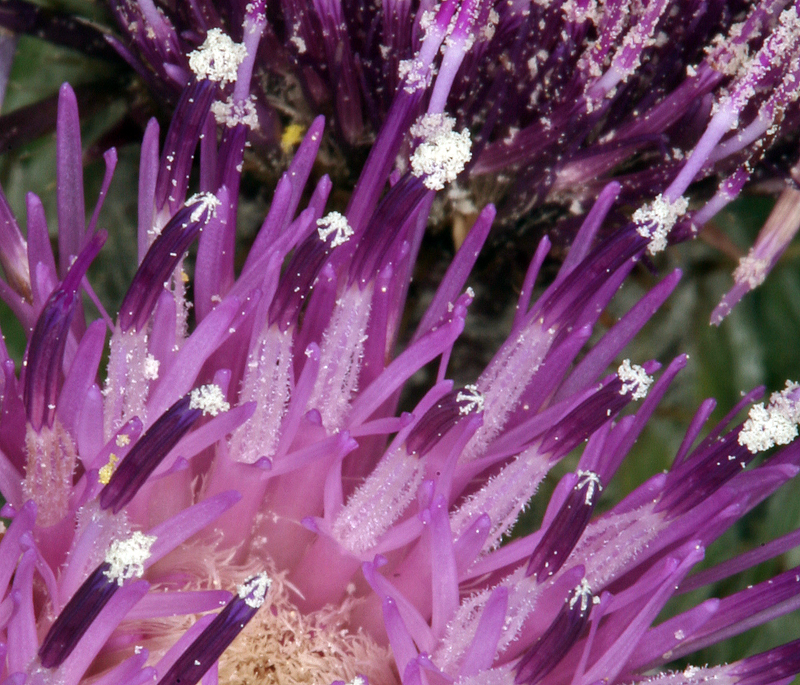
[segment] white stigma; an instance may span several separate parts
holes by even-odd
[[[573,591],[571,595],[567,599],[570,609],[573,609],[576,603],[580,600],[580,611],[585,612],[588,608],[590,600],[596,603],[594,600],[591,589],[586,578],[583,578],[578,586]]]
[[[453,130],[456,120],[443,114],[424,114],[410,129],[411,136],[423,139],[410,158],[413,176],[422,178],[425,186],[432,190],[442,190],[446,183],[453,182],[471,158],[471,141],[467,128],[458,133]]]
[[[597,473],[590,471],[578,470],[576,473],[578,480],[575,486],[575,489],[579,489],[587,485],[587,490],[585,496],[585,504],[590,506],[596,490],[601,493],[603,489],[601,481]]]
[[[680,216],[684,214],[688,207],[688,202],[683,196],[671,203],[660,193],[651,204],[647,204],[637,210],[633,215],[632,219],[636,225],[636,230],[642,237],[649,238],[648,253],[653,256],[666,248],[668,235]]]
[[[650,386],[653,382],[653,378],[647,374],[643,367],[631,364],[629,359],[625,359],[617,371],[618,377],[622,383],[620,391],[620,395],[624,395],[628,393],[632,393],[632,399],[637,400],[642,399],[646,396]]]
[[[201,46],[189,54],[189,65],[191,69],[199,79],[206,79],[224,84],[236,80],[239,67],[247,55],[246,45],[236,43],[220,29],[213,28],[208,31],[205,40]]]
[[[763,403],[756,404],[750,409],[749,416],[738,436],[738,443],[746,447],[753,454],[766,450],[776,445],[784,445],[793,441],[798,435],[797,425],[800,421],[800,385],[787,381],[785,390],[773,393],[770,398],[769,406],[765,407]]]
[[[226,401],[223,393],[219,386],[212,384],[202,386],[191,391],[190,398],[190,409],[201,409],[204,415],[208,414],[216,417],[219,413],[228,411],[231,405]]]
[[[141,577],[144,572],[144,565],[150,556],[150,550],[157,536],[148,536],[136,530],[128,539],[113,541],[104,559],[111,566],[104,573],[111,581],[115,581],[121,586],[126,579],[137,577]]]
[[[465,402],[467,403],[459,408],[459,414],[466,415],[472,412],[482,412],[484,409],[484,396],[478,390],[476,385],[466,385],[463,390],[457,393],[456,398],[456,402]]]
[[[317,231],[321,241],[325,241],[332,233],[334,237],[332,241],[330,247],[336,247],[347,242],[354,232],[346,217],[339,212],[333,211],[316,221]]]
[[[238,597],[244,600],[247,605],[253,608],[259,608],[263,605],[268,591],[272,583],[272,581],[266,573],[261,573],[244,582],[237,590]]]
[[[216,216],[216,212],[221,203],[214,194],[207,192],[203,192],[192,195],[185,203],[187,207],[191,205],[196,204],[190,216],[191,222],[199,222],[205,211],[206,215],[204,222],[206,225],[210,219]]]

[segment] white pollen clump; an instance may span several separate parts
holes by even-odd
[[[207,192],[203,192],[192,195],[185,203],[185,207],[196,204],[190,216],[191,222],[199,222],[204,212],[207,213],[203,224],[207,224],[210,219],[216,216],[216,212],[221,203],[214,194]]]
[[[737,283],[745,283],[751,290],[762,284],[766,277],[770,265],[768,260],[755,257],[752,248],[748,255],[740,259],[739,264],[734,272],[734,278]]]
[[[346,217],[338,212],[332,211],[325,216],[317,220],[317,231],[321,240],[325,241],[332,233],[334,237],[332,241],[330,247],[336,247],[347,242],[354,232]]]
[[[485,401],[484,397],[478,390],[476,385],[466,385],[463,390],[458,392],[456,396],[456,401],[467,403],[459,408],[459,415],[466,415],[474,411],[478,413],[483,411]]]
[[[586,486],[587,490],[585,496],[585,504],[590,505],[595,495],[595,491],[602,492],[603,489],[601,479],[597,473],[590,471],[578,470],[576,473],[578,480],[575,486],[575,489],[579,489]]]
[[[141,577],[144,572],[144,564],[150,557],[150,550],[157,538],[137,531],[125,540],[114,540],[105,556],[105,562],[110,564],[110,568],[103,572],[105,576],[121,585],[127,578]]]
[[[453,130],[455,123],[453,118],[440,113],[422,115],[410,129],[411,136],[423,139],[411,157],[410,161],[413,175],[422,178],[425,186],[432,190],[442,190],[446,183],[453,182],[471,159],[471,142],[469,131],[465,129],[458,133]]]
[[[636,230],[642,237],[649,238],[648,253],[654,255],[664,250],[667,245],[667,237],[678,218],[684,214],[688,207],[688,202],[683,196],[671,203],[660,193],[651,204],[647,204],[637,210],[633,215],[632,219],[636,225]]]
[[[218,124],[223,125],[229,128],[234,128],[239,125],[243,125],[254,131],[259,129],[259,121],[255,103],[255,98],[252,94],[249,98],[242,101],[234,101],[232,96],[223,102],[219,101],[212,102],[211,111],[213,113]]]
[[[121,433],[117,435],[115,442],[117,446],[122,447],[127,446],[130,442],[130,436],[125,433]]]
[[[498,13],[495,9],[491,9],[487,18],[486,24],[480,29],[479,36],[482,41],[488,42],[495,36],[496,27],[499,22],[500,17]]]
[[[272,583],[271,578],[265,573],[261,573],[247,580],[237,588],[238,597],[244,600],[247,605],[253,608],[260,608],[264,602],[268,591]]]
[[[144,378],[148,380],[155,380],[158,378],[160,363],[152,354],[148,354],[145,359],[143,371]]]
[[[231,405],[226,401],[222,390],[216,384],[208,384],[192,390],[190,396],[190,409],[201,409],[204,415],[208,414],[216,417],[219,413],[228,411]]]
[[[422,60],[418,58],[402,60],[398,63],[398,75],[399,79],[403,84],[404,91],[409,94],[413,94],[416,90],[424,90],[430,85],[431,79],[431,75],[430,71]]]
[[[653,378],[647,374],[643,367],[631,364],[629,359],[625,359],[616,372],[622,384],[619,394],[624,395],[632,391],[632,399],[637,400],[642,399],[646,396],[650,386],[653,382]]]
[[[220,29],[213,28],[208,31],[205,40],[201,46],[189,54],[189,65],[191,69],[199,79],[207,79],[223,84],[235,81],[239,67],[247,55],[246,45],[236,43]]]
[[[785,389],[771,395],[769,404],[766,408],[763,403],[759,403],[750,408],[749,417],[743,426],[738,437],[738,443],[746,447],[753,454],[766,450],[776,445],[784,445],[793,441],[798,435],[797,425],[800,421],[800,385],[787,381]]]

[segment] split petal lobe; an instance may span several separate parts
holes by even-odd
[[[413,641],[406,627],[395,602],[391,597],[385,597],[383,601],[383,613],[384,623],[395,660],[399,670],[404,671],[407,665],[417,657],[417,651]]]
[[[85,217],[80,123],[75,93],[68,84],[63,84],[59,92],[59,97],[57,121],[57,199],[60,272],[65,275],[70,266],[73,257],[79,253],[83,239],[85,227]]]
[[[145,565],[151,565],[218,518],[241,499],[241,495],[236,491],[229,490],[208,498],[184,510],[178,514],[152,529],[149,534],[156,537],[156,542],[152,545],[150,556]]]
[[[35,431],[40,431],[43,426],[52,427],[55,415],[58,386],[63,357],[72,321],[79,303],[78,289],[90,263],[99,252],[106,239],[106,234],[102,232],[95,235],[71,266],[61,286],[51,294],[38,319],[29,343],[24,364],[26,368],[23,396],[29,422]]]
[[[507,608],[509,591],[506,587],[500,586],[493,590],[485,606],[477,628],[475,637],[469,647],[462,662],[459,673],[460,676],[468,676],[476,674],[491,667],[496,655],[498,642],[501,636]]]

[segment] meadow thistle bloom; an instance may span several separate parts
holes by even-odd
[[[453,131],[471,133],[471,158],[459,179],[436,198],[435,217],[455,220],[458,237],[484,204],[495,203],[503,226],[543,229],[567,246],[602,188],[613,178],[622,188],[607,222],[610,231],[637,207],[673,184],[690,152],[701,143],[713,147],[685,177],[723,184],[734,196],[749,177],[783,172],[797,160],[799,42],[796,7],[785,0],[698,1],[694,0],[507,2],[470,1],[360,3],[283,1],[266,5],[259,41],[247,36],[248,2],[164,2],[157,0],[109,0],[106,4],[116,26],[105,27],[20,0],[7,0],[0,9],[0,24],[16,33],[27,32],[107,60],[112,47],[142,78],[159,102],[174,106],[199,64],[206,62],[221,91],[212,109],[221,125],[247,119],[253,125],[250,142],[259,153],[255,167],[280,169],[317,114],[330,120],[319,162],[342,188],[349,188],[360,175],[363,160],[383,125],[390,120],[398,91],[425,90],[433,109],[452,118]],[[43,107],[32,107],[12,122],[19,136],[41,123]],[[247,52],[253,75],[247,86],[235,81],[236,62]],[[436,70],[446,77],[447,87],[427,89]],[[215,64],[211,53],[222,46],[230,57]],[[437,52],[421,49],[429,38],[443,43]],[[407,164],[413,147],[406,145],[399,152]],[[671,240],[687,238],[678,230]]]
[[[109,151],[101,199],[86,222],[78,112],[73,90],[61,87],[58,120],[58,255],[53,254],[41,201],[29,194],[25,239],[5,199],[0,204],[1,295],[29,335],[20,369],[1,346],[0,488],[9,525],[0,544],[2,683],[131,684],[316,682],[490,685],[574,682],[783,683],[800,671],[800,643],[793,642],[731,664],[652,674],[672,661],[800,606],[800,568],[722,599],[711,599],[658,624],[656,618],[673,595],[729,576],[798,545],[797,531],[696,575],[689,575],[713,540],[800,471],[800,386],[790,382],[736,424],[735,416],[760,398],[757,388],[701,440],[714,402],[701,405],[669,472],[656,474],[621,502],[598,516],[597,503],[686,359],[678,356],[662,372],[657,361],[619,361],[625,347],[674,289],[680,273],[665,277],[587,349],[601,314],[637,262],[662,249],[675,233],[687,234],[732,196],[734,180],[702,206],[689,208],[683,192],[720,150],[732,119],[764,75],[754,68],[732,86],[685,165],[616,231],[601,230],[623,189],[614,181],[599,190],[555,279],[534,302],[534,285],[551,243],[543,238],[528,271],[507,340],[475,382],[458,388],[447,377],[447,365],[474,298],[465,282],[496,215],[492,205],[481,210],[406,347],[396,345],[411,273],[437,192],[449,187],[474,159],[473,139],[445,112],[458,69],[446,56],[464,52],[472,6],[443,5],[434,12],[416,58],[404,74],[345,212],[325,211],[333,184],[324,174],[307,190],[324,131],[323,118],[314,119],[276,188],[266,217],[240,270],[234,262],[237,198],[246,140],[253,125],[250,84],[267,16],[257,0],[241,16],[241,42],[214,33],[205,48],[186,56],[191,71],[162,144],[155,120],[148,125],[142,145],[138,195],[138,268],[116,316],[106,313],[85,276],[107,235],[97,227],[117,157]],[[548,472],[574,450],[581,456],[556,487],[538,530],[501,545]],[[412,376],[431,363],[436,369],[433,383],[410,412],[397,412],[399,393]],[[86,324],[84,294],[96,304],[101,318]],[[196,149],[200,149],[197,193],[189,192]],[[431,60],[446,45],[438,74]],[[196,242],[193,268],[184,258]]]
[[[447,80],[448,87],[433,87],[428,95],[432,109],[452,117],[454,130],[472,134],[472,157],[456,185],[450,185],[437,202],[450,215],[475,214],[484,203],[495,202],[505,223],[530,221],[547,208],[562,207],[569,216],[558,223],[567,243],[605,184],[615,178],[622,185],[616,208],[638,205],[669,188],[698,144],[715,148],[687,177],[746,180],[774,141],[793,139],[795,157],[800,45],[796,8],[786,0],[735,3],[686,0],[541,2],[449,2],[317,3],[288,1],[268,5],[264,32],[254,57],[254,75],[247,99],[236,100],[260,126],[256,140],[269,149],[288,148],[318,112],[329,115],[340,153],[350,161],[359,155],[390,117],[398,90],[426,90],[436,69]],[[121,36],[108,39],[163,100],[175,99],[192,76],[192,59],[223,40],[243,47],[248,41],[241,31],[248,7],[242,2],[169,3],[109,0]],[[218,76],[224,94],[214,111],[220,121],[229,116],[233,79]],[[428,38],[444,38],[440,55],[420,49]]]

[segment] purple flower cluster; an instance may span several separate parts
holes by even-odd
[[[705,428],[715,402],[701,404],[672,465],[599,514],[598,502],[685,361],[622,360],[624,348],[670,295],[681,274],[668,275],[601,336],[596,322],[636,264],[691,233],[739,191],[765,135],[793,113],[800,46],[797,8],[758,3],[740,25],[726,2],[700,4],[689,22],[665,3],[482,4],[468,0],[421,8],[282,4],[282,43],[262,1],[218,13],[216,3],[194,2],[170,18],[152,2],[114,4],[143,58],[127,53],[158,87],[181,92],[164,142],[153,119],[142,141],[138,197],[138,268],[117,315],[106,313],[85,275],[107,238],[98,225],[117,157],[109,150],[100,201],[86,221],[77,102],[69,85],[60,91],[57,139],[58,251],[54,256],[41,201],[28,195],[26,238],[0,193],[0,295],[28,332],[28,346],[20,368],[0,344],[0,488],[9,525],[0,543],[0,685],[287,683],[534,685],[661,682],[667,685],[788,683],[800,669],[799,640],[728,665],[664,669],[670,662],[800,607],[800,568],[657,622],[672,596],[716,582],[797,546],[799,531],[691,576],[706,547],[800,471],[800,387],[792,382],[764,403],[755,389],[717,426]],[[527,272],[507,339],[475,382],[460,388],[447,378],[448,363],[474,297],[466,282],[496,216],[489,204],[477,216],[407,345],[398,350],[397,340],[412,271],[434,203],[460,179],[496,174],[512,174],[539,199],[557,191],[559,182],[586,189],[587,208],[557,277],[534,299],[535,282],[551,245],[543,238]],[[334,99],[336,128],[351,142],[365,134],[359,119],[374,96],[376,138],[344,212],[326,211],[333,182],[325,175],[309,182],[324,136],[324,118],[313,119],[273,194],[269,211],[240,269],[234,267],[237,202],[246,144],[269,120],[259,69],[285,59],[288,43],[313,105]],[[569,454],[576,465],[557,484],[538,529],[508,542],[507,536],[550,470]],[[623,160],[643,155],[663,132],[683,138],[687,149],[618,181],[599,181]],[[411,411],[398,411],[400,391],[415,374],[431,364],[436,379]],[[726,174],[718,192],[693,207],[683,196],[691,183],[713,172]],[[686,54],[721,25],[731,34],[685,75]],[[531,101],[494,107],[493,88],[509,89]],[[511,60],[529,65],[518,87],[502,74]],[[497,63],[496,79],[471,79],[484,60]],[[626,221],[612,218],[621,205],[647,195]],[[532,28],[563,50],[521,40]],[[639,94],[638,116],[619,105]],[[102,315],[87,324],[89,299]]]

